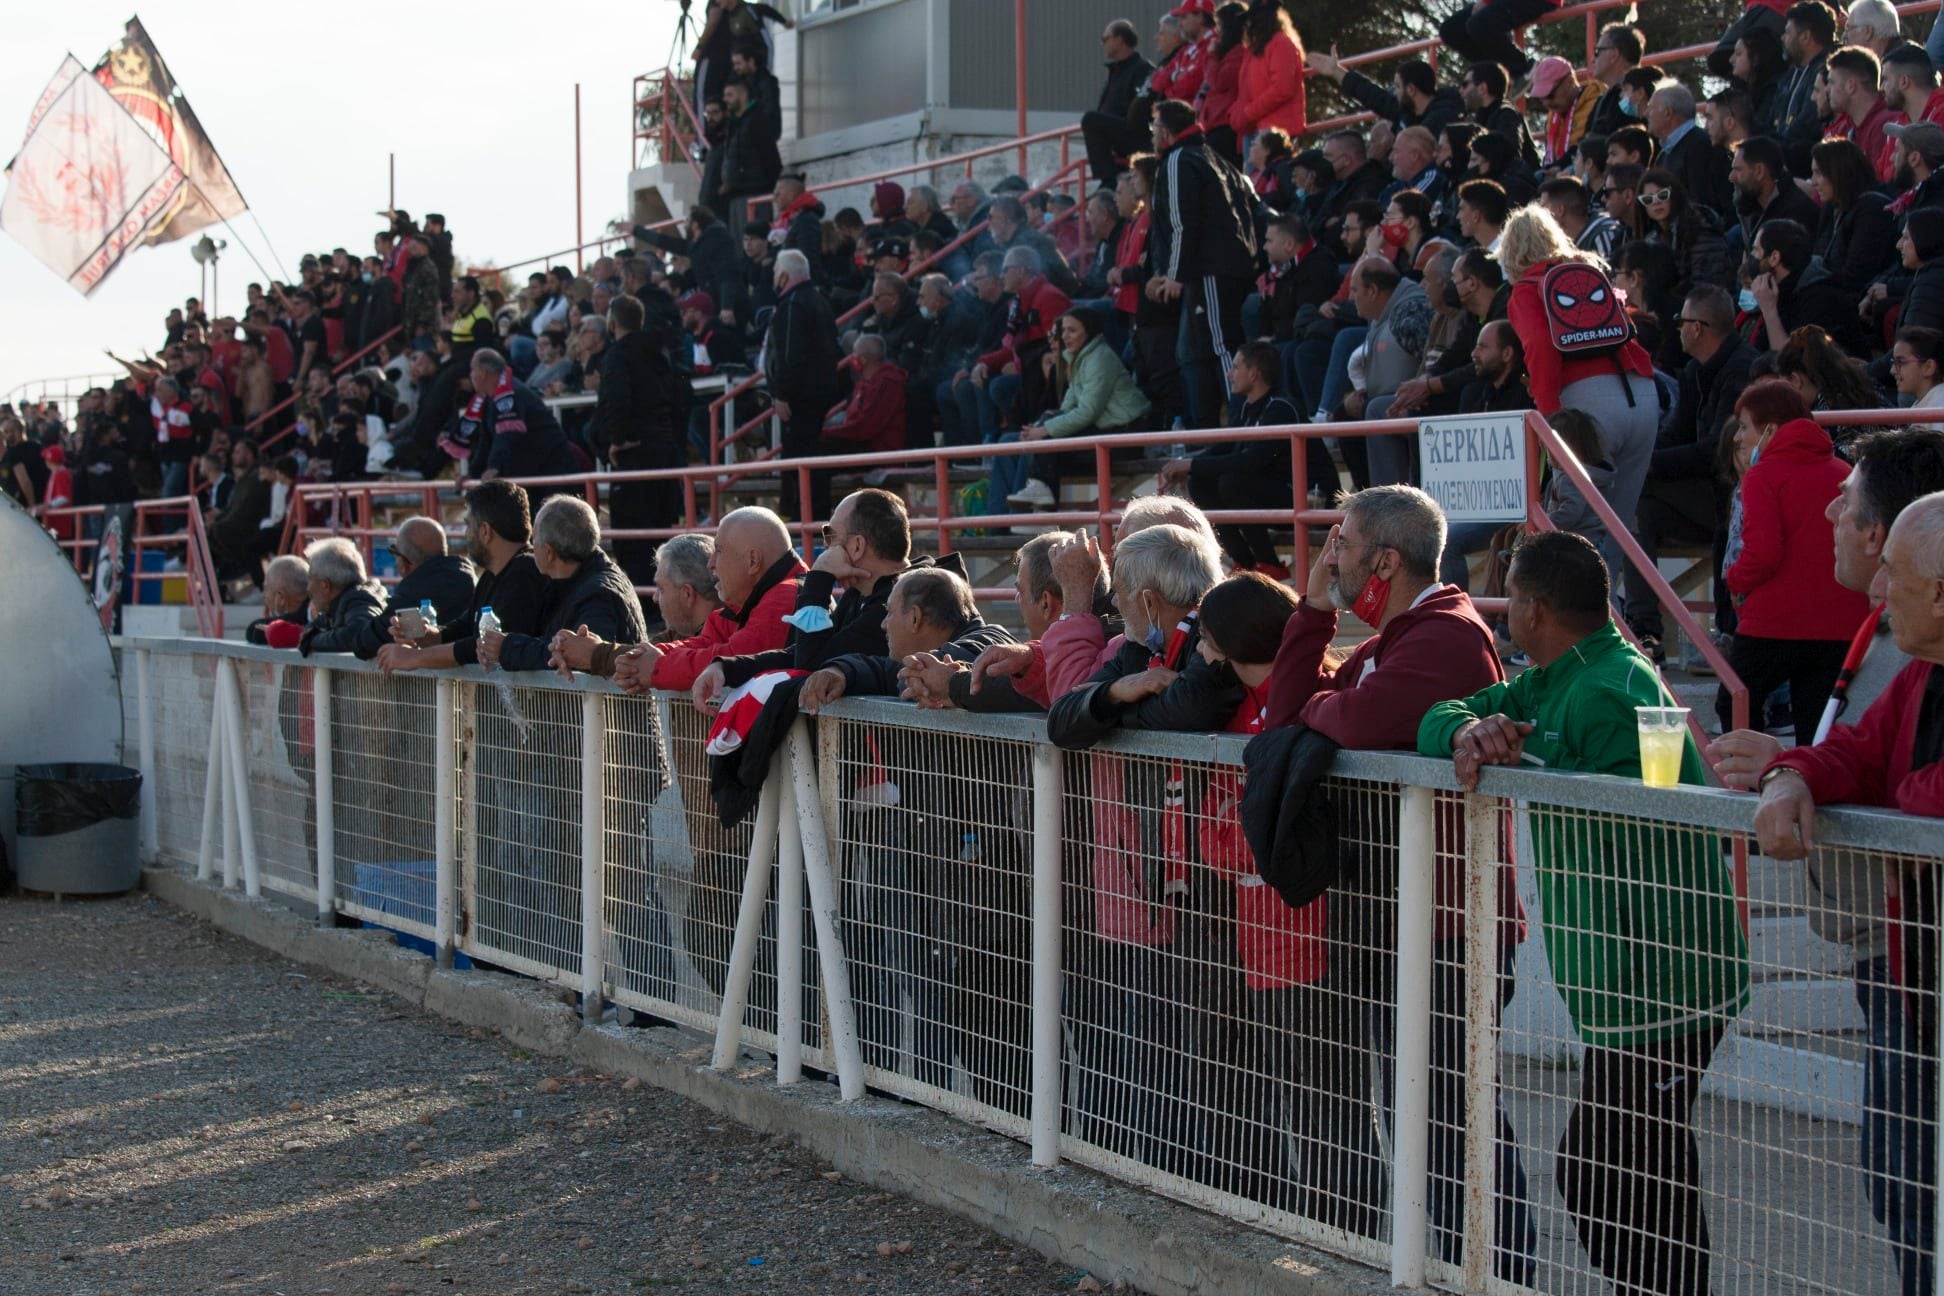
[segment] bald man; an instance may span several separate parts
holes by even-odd
[[[758,505],[730,511],[718,525],[711,565],[722,606],[710,613],[698,635],[664,644],[615,645],[592,636],[563,631],[554,641],[554,664],[564,672],[579,671],[611,677],[630,693],[645,693],[652,689],[687,690],[716,658],[771,652],[788,646],[791,628],[782,618],[795,612],[800,582],[808,570],[795,551],[786,525],[776,513]]]
[[[447,536],[441,523],[429,517],[415,516],[400,523],[388,548],[400,576],[381,615],[364,624],[352,648],[356,656],[368,660],[375,659],[383,647],[392,642],[391,626],[400,610],[417,610],[429,600],[440,625],[464,616],[471,606],[476,576],[468,558],[447,553]]]
[[[280,555],[270,562],[265,572],[263,587],[263,615],[248,625],[245,631],[246,643],[290,648],[309,619],[309,564],[299,555]],[[274,633],[279,642],[272,644],[271,626],[283,622],[287,628]]]

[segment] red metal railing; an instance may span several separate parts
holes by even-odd
[[[665,164],[678,152],[700,176],[701,168],[694,158],[693,145],[704,137],[703,124],[696,118],[692,98],[693,82],[674,67],[634,77],[631,168],[638,168],[645,164],[640,145],[645,139],[656,142],[656,159]],[[658,108],[658,120],[652,128],[642,129],[641,112],[650,107]]]
[[[361,360],[400,334],[403,326],[396,326],[333,366],[330,371],[333,376],[343,374]],[[295,392],[245,425],[244,432],[255,434],[279,414],[295,406],[302,398],[301,392]],[[293,427],[278,433],[261,442],[260,449],[267,450],[295,431]]]

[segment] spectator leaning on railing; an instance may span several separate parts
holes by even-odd
[[[309,571],[306,559],[296,555],[280,555],[269,562],[264,576],[262,615],[245,627],[245,642],[277,648],[294,648],[309,617],[308,583]]]
[[[367,576],[363,556],[350,540],[340,537],[329,537],[312,542],[303,553],[309,568],[310,617],[297,644],[300,654],[352,652],[366,624],[381,614],[386,603],[383,587]]]
[[[640,643],[646,636],[645,622],[632,582],[601,547],[598,517],[585,501],[569,494],[549,498],[533,517],[533,557],[537,569],[553,583],[550,606],[537,634],[485,633],[478,635],[477,654],[480,664],[516,671],[549,669],[555,637],[564,632],[596,636],[609,642]]]
[[[1707,1292],[1712,1257],[1692,1121],[1704,1073],[1728,1026],[1748,1003],[1747,948],[1718,837],[1696,830],[1535,810],[1532,825],[1546,949],[1556,981],[1586,1049],[1579,1068],[1579,1095],[1562,1137],[1555,1169],[1559,1188],[1589,1259],[1619,1290],[1669,1292]],[[1426,756],[1452,756],[1460,786],[1474,789],[1481,765],[1516,765],[1640,778],[1636,707],[1674,705],[1651,662],[1625,641],[1611,619],[1606,569],[1590,542],[1566,532],[1531,535],[1516,549],[1507,583],[1510,633],[1534,664],[1514,680],[1431,708],[1418,731],[1418,749]],[[1691,738],[1684,737],[1681,783],[1701,786],[1705,770]],[[1641,943],[1640,932],[1658,933],[1653,945]]]
[[[378,650],[377,660],[384,671],[450,668],[478,663],[478,619],[484,608],[491,607],[505,634],[538,635],[553,591],[551,582],[537,567],[528,543],[532,532],[528,495],[517,483],[499,479],[474,486],[465,496],[466,511],[462,519],[467,557],[476,574],[469,605],[457,616],[442,615],[438,632],[412,641],[394,621],[391,642]]]

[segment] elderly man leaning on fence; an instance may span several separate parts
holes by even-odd
[[[367,624],[382,614],[386,602],[383,587],[368,577],[362,555],[350,539],[329,537],[311,543],[303,554],[309,566],[308,590],[311,616],[297,644],[300,654],[353,652]]]
[[[1546,949],[1561,994],[1583,1043],[1579,1095],[1561,1140],[1555,1178],[1590,1259],[1621,1291],[1707,1293],[1711,1256],[1692,1121],[1702,1077],[1726,1029],[1748,1003],[1747,943],[1737,914],[1733,880],[1718,837],[1702,831],[1533,805],[1530,812]],[[1535,664],[1516,679],[1431,708],[1418,731],[1418,749],[1425,756],[1453,756],[1460,786],[1475,789],[1481,765],[1521,765],[1639,779],[1641,771],[1635,708],[1674,703],[1652,665],[1613,625],[1606,567],[1591,543],[1569,532],[1531,535],[1516,549],[1508,577],[1510,634]],[[1700,754],[1688,738],[1680,767],[1683,784],[1705,783]]]
[[[634,589],[625,572],[601,549],[598,517],[584,499],[562,495],[547,500],[534,519],[533,554],[536,567],[554,584],[546,618],[536,634],[490,633],[478,635],[477,654],[480,664],[515,671],[549,669],[553,642],[563,632],[625,642],[639,642],[646,637],[645,620]]]
[[[400,577],[381,613],[362,625],[352,648],[358,657],[371,661],[390,643],[401,611],[414,613],[429,601],[440,626],[465,616],[473,601],[476,584],[473,566],[465,556],[447,553],[447,536],[441,523],[429,517],[412,517],[400,524],[389,547]]]
[[[296,555],[281,555],[271,561],[264,574],[263,615],[249,624],[245,631],[245,642],[279,648],[295,647],[310,616],[308,592],[309,568],[304,558]]]
[[[566,629],[554,637],[551,660],[557,669],[611,677],[628,692],[640,694],[655,689],[690,689],[704,670],[719,657],[767,652],[785,647],[792,627],[785,619],[796,607],[799,583],[806,571],[792,546],[787,528],[775,512],[753,505],[728,513],[718,526],[711,562],[721,606],[708,615],[696,636],[660,644],[648,643],[640,632],[629,638]]]
[[[674,537],[660,545],[655,552],[655,597],[666,627],[660,638],[661,642],[673,642],[700,635],[707,618],[721,607],[713,564],[715,543],[712,537],[700,534],[688,534]]]
[[[1935,1227],[1933,1185],[1935,1086],[1930,1059],[1918,1050],[1912,1019],[1899,988],[1901,969],[1892,968],[1885,868],[1874,853],[1839,851],[1809,853],[1805,859],[1808,922],[1820,938],[1848,948],[1853,958],[1857,998],[1868,1028],[1860,1154],[1873,1213],[1890,1234],[1893,1253],[1907,1292],[1932,1290]],[[1853,591],[1868,592],[1883,569],[1882,557],[1890,528],[1912,501],[1944,488],[1944,431],[1907,428],[1869,434],[1849,444],[1854,465],[1833,508],[1836,581]],[[1814,740],[1825,742],[1841,717],[1858,720],[1912,661],[1891,635],[1891,622],[1881,604],[1857,632]],[[1749,790],[1784,750],[1782,741],[1758,730],[1723,733],[1708,749],[1724,785]]]
[[[1428,494],[1410,485],[1382,485],[1345,498],[1344,518],[1315,558],[1303,602],[1286,624],[1268,687],[1266,728],[1302,725],[1349,750],[1394,750],[1415,748],[1420,721],[1436,703],[1494,685],[1504,678],[1489,630],[1463,591],[1437,580],[1447,528],[1443,513]],[[1368,1084],[1373,1058],[1389,1054],[1394,1027],[1385,1008],[1393,1001],[1396,858],[1394,852],[1366,852],[1329,891],[1330,1004],[1373,1004],[1369,1020],[1331,1019],[1320,1028],[1335,1046],[1323,1053],[1318,1088],[1334,1096],[1329,1126],[1314,1133],[1334,1149],[1321,1157],[1346,1227],[1367,1231],[1385,1201],[1382,1160],[1366,1119],[1347,1119]],[[1438,873],[1433,962],[1433,1177],[1431,1213],[1440,1250],[1453,1264],[1461,1261],[1465,1151],[1463,1138],[1466,975],[1461,822],[1453,812],[1439,824],[1448,852]],[[1498,1116],[1495,1272],[1511,1281],[1530,1281],[1535,1234],[1515,1137],[1501,1109]],[[1518,930],[1510,869],[1500,876],[1498,931],[1476,934],[1498,945],[1498,1003],[1510,1000]],[[1342,609],[1376,631],[1338,665],[1329,660]],[[1343,841],[1387,842],[1394,839],[1388,830],[1344,832]],[[1369,814],[1368,802],[1360,799],[1343,808],[1346,815]],[[1395,801],[1384,797],[1380,814],[1395,814]]]
[[[438,631],[412,639],[394,621],[391,641],[378,650],[377,660],[385,672],[448,668],[478,663],[478,619],[483,609],[492,608],[504,634],[539,634],[552,596],[552,582],[538,569],[528,542],[532,532],[527,493],[519,484],[503,479],[478,484],[467,492],[463,523],[467,557],[477,575],[468,605],[455,617],[442,611]]]

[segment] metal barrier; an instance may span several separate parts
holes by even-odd
[[[776,758],[754,823],[723,831],[707,794],[701,719],[681,696],[623,697],[605,683],[458,672],[386,682],[368,664],[204,642],[122,641],[124,695],[151,797],[144,831],[151,853],[255,894],[267,891],[426,939],[445,962],[460,953],[579,992],[590,1019],[613,1004],[717,1034],[716,1065],[751,1047],[776,1055],[778,1084],[820,1067],[852,1098],[868,1085],[1024,1140],[1036,1165],[1067,1159],[1257,1228],[1388,1269],[1397,1284],[1482,1292],[1625,1290],[1868,1293],[1931,1288],[1936,1045],[1917,1046],[1912,1023],[1936,1020],[1929,990],[1899,992],[1880,976],[1887,927],[1870,878],[1939,862],[1935,822],[1848,808],[1822,814],[1814,872],[1758,860],[1753,919],[1738,923],[1728,879],[1732,847],[1750,844],[1752,796],[1531,769],[1487,769],[1475,794],[1458,790],[1448,762],[1387,753],[1341,753],[1329,776],[1343,879],[1308,910],[1290,911],[1254,878],[1235,818],[1241,737],[1126,733],[1084,754],[1055,751],[1039,719],[971,716],[861,698],[837,703]],[[1898,1253],[1871,1217],[1871,1200],[1911,1244]]]

